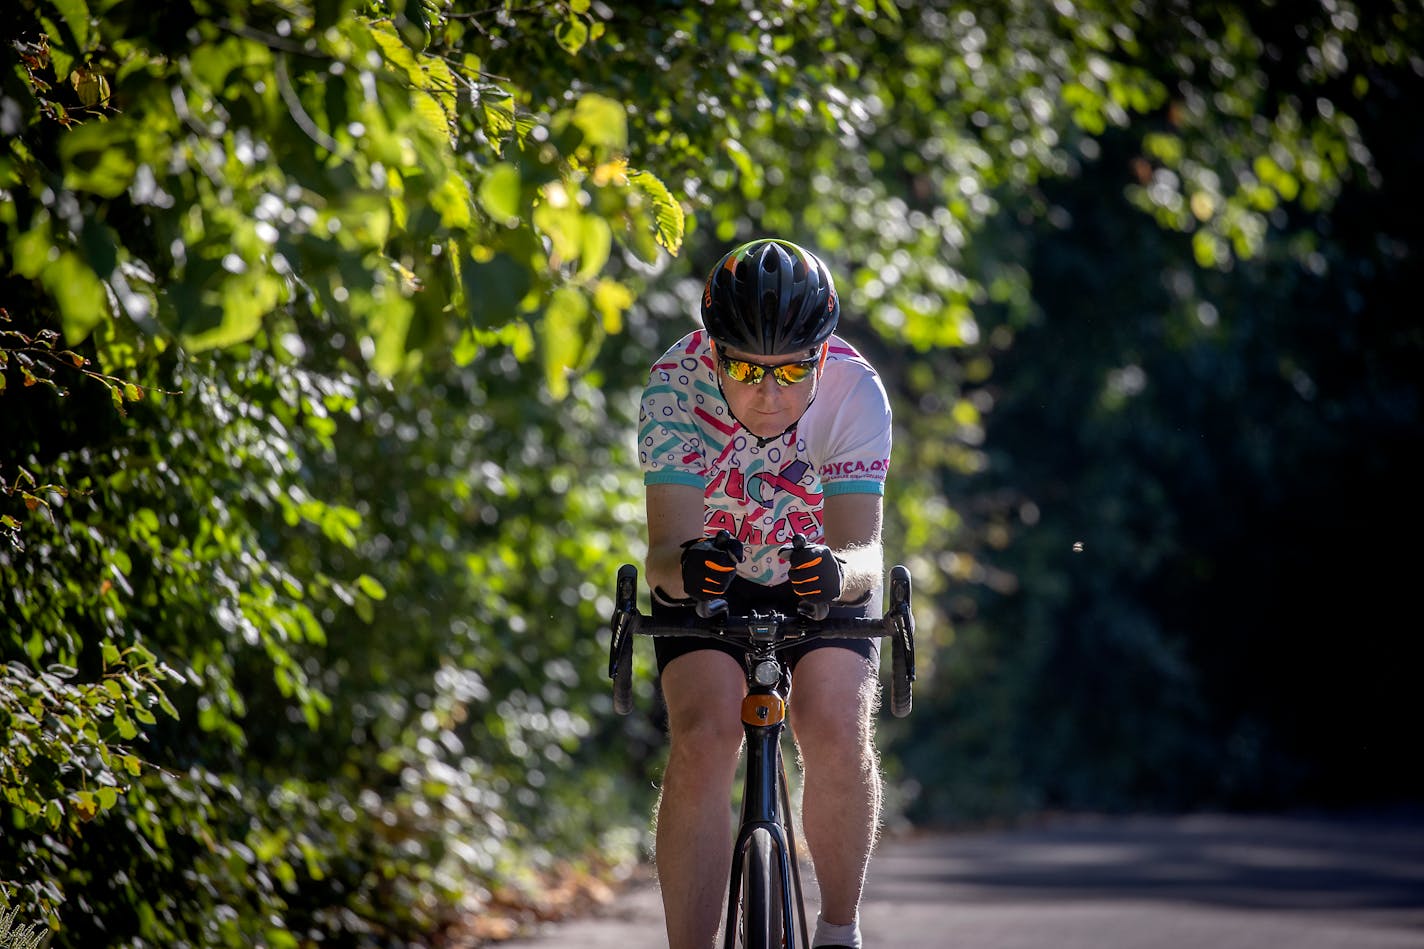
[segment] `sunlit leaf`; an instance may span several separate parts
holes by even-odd
[[[570,289],[561,289],[554,292],[544,312],[543,359],[546,383],[554,398],[564,398],[568,392],[568,378],[570,371],[578,365],[582,356],[587,329],[585,324],[588,313],[588,301],[582,294]]]
[[[73,52],[82,53],[87,51],[90,45],[90,13],[86,0],[53,0],[54,6],[60,13],[65,23],[72,32],[79,48]]]
[[[596,93],[588,93],[579,98],[570,115],[570,123],[582,132],[585,144],[617,152],[626,151],[628,140],[627,117],[625,107],[618,101]]]
[[[431,195],[431,205],[440,214],[442,226],[451,229],[462,229],[470,226],[472,197],[468,183],[463,177],[451,174],[445,177],[441,184]]]
[[[89,192],[104,198],[112,198],[124,192],[132,181],[137,170],[131,131],[126,122],[114,121],[90,121],[66,133],[60,140],[60,154],[64,161],[64,182],[66,187],[79,191]]]
[[[683,210],[680,204],[657,177],[645,171],[638,171],[629,176],[630,183],[650,199],[653,205],[657,240],[666,250],[675,255],[679,252],[684,235],[685,219]]]
[[[393,375],[404,365],[407,353],[406,341],[414,308],[410,300],[399,294],[385,292],[373,314],[373,327],[376,337],[376,344],[373,368],[382,375]]]
[[[589,38],[589,27],[585,20],[573,13],[556,27],[555,33],[560,45],[571,54],[577,54],[587,42]]]
[[[478,198],[482,207],[497,221],[505,223],[516,219],[522,205],[521,188],[521,177],[518,167],[510,163],[502,162],[490,169],[481,181],[478,191]]]
[[[593,295],[593,303],[599,314],[604,330],[610,334],[617,334],[623,330],[623,314],[634,302],[633,293],[624,284],[611,280],[600,280],[595,288]]]
[[[607,221],[597,216],[589,215],[583,217],[579,250],[579,267],[577,276],[582,279],[587,279],[597,274],[607,262],[612,248],[612,231]]]
[[[107,298],[103,285],[93,271],[77,254],[66,252],[44,267],[41,278],[46,288],[53,296],[59,307],[65,342],[73,346],[88,337],[95,327],[108,316]]]

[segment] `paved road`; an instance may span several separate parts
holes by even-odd
[[[874,860],[863,910],[863,931],[871,949],[1311,949],[1424,949],[1424,820],[1199,815],[1173,818],[1059,818],[1012,830],[914,836],[884,841]],[[649,885],[631,887],[593,918],[551,926],[533,938],[502,944],[502,949],[549,947],[660,949],[665,947],[658,893]]]

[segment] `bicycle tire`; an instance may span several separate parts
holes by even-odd
[[[915,677],[914,648],[914,617],[910,609],[912,582],[908,569],[902,565],[897,565],[890,571],[890,608],[887,614],[887,621],[892,613],[895,618],[891,625],[892,655],[891,710],[894,717],[903,718],[910,714],[912,707],[912,684]]]
[[[911,680],[909,675],[907,650],[903,641],[898,634],[892,637],[891,660],[891,712],[894,717],[903,718],[911,713],[913,701]]]
[[[771,834],[766,828],[758,828],[752,832],[743,851],[742,904],[740,931],[742,949],[781,949],[785,944],[783,921],[783,886],[780,856]]]
[[[613,701],[615,712],[620,715],[627,715],[632,711],[633,705],[632,690],[633,636],[631,631],[625,634],[615,648],[616,652],[613,688]]]

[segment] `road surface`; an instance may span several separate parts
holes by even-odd
[[[1376,818],[1197,816],[1129,818],[1063,817],[1009,830],[911,836],[884,840],[873,861],[862,911],[862,930],[870,949],[1424,949],[1424,819]],[[629,887],[590,918],[549,925],[532,937],[500,944],[501,949],[545,949],[556,946],[583,949],[666,949],[659,896],[651,883]]]

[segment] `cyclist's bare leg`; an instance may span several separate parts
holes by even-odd
[[[724,909],[732,846],[731,791],[744,734],[740,720],[740,704],[745,691],[745,676],[738,662],[726,653],[702,649],[673,659],[662,673],[662,686],[668,709],[670,749],[658,811],[655,857],[664,906],[670,949],[712,949]]]
[[[804,833],[820,889],[822,918],[831,923],[850,924],[856,917],[870,855],[877,837],[882,791],[878,757],[873,743],[872,724],[877,695],[876,671],[864,657],[843,648],[819,648],[804,655],[797,665],[793,683],[791,717],[804,771],[803,815]]]

